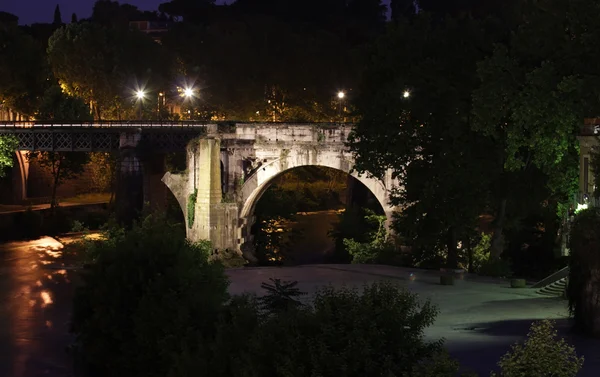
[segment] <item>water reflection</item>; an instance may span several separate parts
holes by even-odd
[[[40,296],[43,301],[42,306],[43,308],[53,303],[53,301],[52,299],[49,291],[42,291],[40,295]]]
[[[63,376],[71,374],[69,358],[64,350],[71,340],[68,330],[69,307],[72,294],[72,288],[69,277],[70,271],[64,268],[62,245],[52,238],[45,237],[31,242],[13,242],[0,245],[0,266],[2,270],[0,277],[0,325],[4,326],[0,331],[5,335],[0,338],[0,376],[28,377],[41,376]]]

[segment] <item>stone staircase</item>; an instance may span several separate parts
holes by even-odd
[[[536,293],[541,295],[557,297],[563,297],[567,286],[567,280],[570,268],[566,267],[562,269],[533,285],[532,288],[536,289]]]
[[[536,293],[541,295],[559,297],[563,297],[565,291],[567,287],[567,277],[560,279],[557,281],[537,290]]]

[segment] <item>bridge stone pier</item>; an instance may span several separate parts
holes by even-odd
[[[227,127],[208,125],[206,134],[190,142],[187,146],[187,170],[182,174],[166,173],[162,180],[174,194],[184,213],[188,238],[193,241],[206,239],[211,240],[215,249],[227,249],[241,252],[246,259],[253,260],[253,237],[250,230],[255,220],[254,210],[258,201],[276,177],[288,170],[303,166],[316,165],[340,170],[350,174],[366,186],[375,196],[385,211],[389,225],[395,208],[389,203],[389,191],[399,183],[392,179],[390,171],[381,179],[359,175],[352,171],[354,162],[352,155],[345,145],[352,128],[352,125],[328,124],[321,125],[309,124],[236,124]]]

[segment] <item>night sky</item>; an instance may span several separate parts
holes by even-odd
[[[76,13],[79,19],[90,17],[95,0],[0,0],[0,10],[14,14],[18,16],[20,24],[28,24],[37,22],[48,23],[52,22],[54,10],[57,4],[60,6],[63,22],[69,22],[71,18],[71,13]],[[124,3],[128,3],[136,6],[142,10],[157,10],[159,4],[168,0],[130,0],[119,2]],[[235,0],[217,0],[217,3],[221,4],[226,2],[231,3]],[[389,0],[384,0],[384,3],[389,3]]]
[[[18,16],[20,24],[28,24],[38,22],[52,22],[55,7],[58,3],[60,7],[63,22],[70,22],[72,12],[76,13],[79,19],[91,16],[93,6],[96,0],[0,0],[0,10],[14,14]],[[128,3],[136,6],[142,10],[157,10],[160,3],[166,2],[169,0],[130,0],[126,1],[118,1],[121,3]],[[224,0],[217,0],[217,3],[224,3]]]

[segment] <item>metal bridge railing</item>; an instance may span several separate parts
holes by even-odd
[[[136,121],[114,121],[101,121],[83,122],[79,121],[67,122],[28,121],[0,121],[0,129],[18,129],[41,128],[126,128],[130,127],[135,128],[139,127],[150,128],[166,128],[207,127],[207,123],[195,121],[148,121],[144,120]]]

